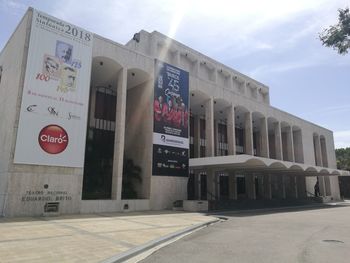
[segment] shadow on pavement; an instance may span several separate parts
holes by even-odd
[[[70,220],[100,220],[103,218],[120,218],[131,217],[135,218],[140,217],[144,217],[161,215],[168,216],[166,215],[172,216],[176,216],[176,214],[185,214],[190,212],[181,211],[165,210],[160,211],[152,211],[130,212],[115,212],[107,213],[109,212],[104,213],[84,214],[67,214],[55,216],[43,216],[21,217],[9,217],[11,218],[4,217],[0,217],[0,224],[3,223],[35,222],[36,221],[47,221]]]
[[[325,204],[311,205],[313,206],[308,205],[302,206],[303,205],[297,206],[283,206],[279,207],[261,208],[249,208],[237,210],[238,209],[232,210],[227,210],[215,211],[207,213],[207,215],[212,216],[238,217],[245,217],[265,215],[281,213],[299,212],[326,209],[334,209],[339,208],[350,207],[350,204],[342,203],[338,203],[336,204]]]

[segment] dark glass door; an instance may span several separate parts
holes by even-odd
[[[206,174],[202,174],[200,175],[201,181],[201,200],[207,200],[207,178]]]
[[[238,199],[244,199],[246,196],[246,188],[245,177],[239,177],[235,178],[237,179],[237,193]]]

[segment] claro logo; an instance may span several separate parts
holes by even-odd
[[[53,124],[54,125],[49,125],[43,128],[40,132],[38,137],[38,141],[41,148],[46,152],[50,154],[58,154],[64,151],[68,145],[69,140],[67,132],[61,127]]]

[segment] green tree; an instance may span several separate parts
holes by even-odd
[[[350,47],[350,15],[348,7],[344,9],[338,9],[339,14],[338,23],[339,24],[333,25],[326,29],[321,33],[320,32],[319,37],[323,45],[327,47],[332,47],[340,54],[345,55],[348,51]]]
[[[137,192],[135,188],[135,185],[142,182],[142,178],[141,175],[142,171],[140,167],[134,164],[133,160],[132,159],[124,158],[123,168],[122,195],[122,199],[135,199],[139,196],[137,196]]]
[[[337,168],[340,169],[345,170],[349,170],[350,172],[350,147],[346,148],[342,148],[338,149],[335,150],[336,154]]]

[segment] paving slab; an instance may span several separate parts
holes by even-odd
[[[54,217],[1,218],[0,219],[0,262],[100,262],[117,256],[130,250],[134,250],[139,246],[149,244],[154,240],[159,240],[163,237],[209,222],[213,222],[217,218],[199,213],[192,213],[173,211],[148,211],[146,212],[108,213],[81,215],[69,215]]]

